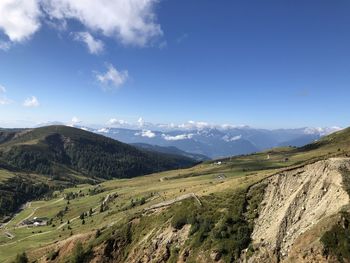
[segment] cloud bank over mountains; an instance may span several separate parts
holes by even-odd
[[[200,122],[190,121],[180,124],[156,124],[147,122],[141,117],[134,122],[130,122],[115,118],[110,119],[105,125],[91,124],[86,123],[75,115],[72,119],[65,122],[55,122],[42,123],[35,126],[38,127],[52,125],[65,125],[78,128],[103,135],[130,144],[140,144],[154,145],[164,147],[175,147],[185,152],[203,155],[212,158],[216,158],[244,154],[248,154],[276,147],[285,146],[295,146],[299,147],[315,141],[328,134],[341,130],[341,127],[336,127],[316,128],[310,127],[290,129],[262,129],[241,125],[237,126],[224,124],[223,125]],[[15,125],[18,127],[31,127],[28,125],[24,125],[22,120],[22,125]],[[0,128],[4,124],[0,120]],[[9,127],[8,123],[5,127]]]
[[[132,125],[132,124],[114,120],[115,126],[111,125],[98,129],[91,129],[91,131],[119,140],[126,143],[141,143],[166,147],[173,146],[185,152],[200,154],[212,158],[216,158],[244,154],[248,154],[276,147],[285,146],[295,146],[299,147],[317,140],[324,136],[341,129],[338,127],[316,128],[278,129],[274,130],[262,129],[258,129],[247,126],[219,125],[215,125],[203,122],[195,122],[191,121],[186,123],[177,125],[173,124],[168,125],[160,124],[160,125],[149,123],[143,121],[141,126],[139,123]],[[89,129],[85,126],[84,129]]]

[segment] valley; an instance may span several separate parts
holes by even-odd
[[[171,170],[133,178],[105,180],[93,183],[79,183],[58,189],[52,189],[51,194],[37,200],[32,200],[8,222],[2,225],[0,240],[0,262],[11,262],[18,253],[25,251],[30,259],[35,259],[39,262],[84,262],[75,260],[78,256],[84,258],[85,262],[230,262],[235,261],[263,262],[288,261],[291,255],[295,254],[302,235],[308,235],[328,218],[337,217],[340,211],[350,203],[343,180],[348,180],[339,171],[350,166],[350,161],[347,157],[350,151],[350,130],[346,129],[323,138],[317,142],[301,148],[290,147],[278,148],[259,153],[203,162],[190,168]],[[322,251],[323,246],[320,239],[333,224],[329,222],[313,239],[313,250]],[[26,225],[22,223],[30,219],[34,222],[36,218],[46,218],[47,224],[42,226]],[[11,173],[4,170],[2,180],[5,182],[11,178]],[[314,258],[315,254],[305,253],[305,258]],[[332,203],[337,203],[330,210],[326,207]]]
[[[110,228],[119,222],[127,220],[130,215],[136,214],[151,206],[187,193],[194,193],[199,196],[212,193],[230,188],[235,185],[247,184],[258,179],[253,176],[241,178],[240,171],[231,171],[228,169],[227,177],[224,181],[217,179],[216,166],[213,170],[212,165],[209,164],[187,170],[178,170],[132,179],[116,180],[108,181],[98,185],[102,192],[95,195],[90,195],[89,190],[94,189],[94,186],[88,185],[80,185],[76,187],[66,189],[61,192],[54,193],[57,197],[48,201],[41,201],[31,202],[31,206],[26,208],[18,214],[2,230],[2,235],[0,238],[0,260],[5,260],[7,255],[1,251],[6,251],[9,255],[13,255],[22,248],[35,246],[54,240],[63,240],[71,236],[71,232],[75,233],[88,232],[102,228]],[[39,227],[21,227],[18,224],[29,215],[33,218],[36,217],[43,217],[54,218],[51,226]],[[100,207],[103,200],[106,196],[117,193],[118,197],[113,200],[105,212],[100,212]],[[91,208],[94,214],[87,218],[84,226],[79,218],[83,212],[88,213]],[[71,200],[63,199],[66,193],[78,193],[85,196],[80,196]],[[57,217],[58,212],[65,210],[65,206],[69,208],[62,218]],[[15,237],[10,239],[5,235],[6,231],[12,233]],[[70,231],[66,226],[69,219]],[[141,205],[140,200],[144,200],[145,203]],[[204,176],[200,175],[202,172],[207,174]],[[199,176],[192,176],[196,174]]]

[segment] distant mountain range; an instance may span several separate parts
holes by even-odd
[[[294,146],[299,147],[315,141],[328,134],[340,130],[338,127],[326,128],[314,128],[282,129],[271,130],[263,129],[256,129],[245,126],[240,127],[229,127],[225,128],[211,127],[200,127],[179,129],[160,131],[143,128],[139,129],[111,128],[88,129],[92,131],[123,142],[131,144],[140,143],[165,147],[175,147],[184,152],[203,155],[212,158],[217,158],[251,153],[275,147],[288,146]]]
[[[174,147],[186,154],[197,154],[208,157],[212,159],[218,158],[252,153],[275,147],[291,146],[300,147],[318,140],[322,137],[342,129],[338,127],[314,128],[307,127],[292,129],[273,129],[275,130],[253,128],[249,126],[213,125],[203,122],[196,122],[190,121],[186,123],[178,125],[170,124],[154,124],[141,120],[136,124],[131,124],[124,121],[111,120],[106,127],[91,125],[84,125],[80,123],[69,123],[68,126],[72,126],[96,133],[130,144],[148,144],[147,148],[158,146],[165,147]],[[42,126],[52,125],[56,125],[61,123],[54,122],[42,124]],[[165,148],[161,152],[167,151]]]

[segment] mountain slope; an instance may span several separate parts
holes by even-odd
[[[10,140],[14,138],[16,135],[20,133],[21,129],[1,129],[0,127],[0,144]]]
[[[339,169],[342,167],[350,168],[350,162],[348,158],[332,158],[325,161],[320,161],[300,168],[275,175],[262,182],[267,185],[263,201],[264,205],[255,223],[256,226],[252,235],[253,245],[256,251],[254,260],[258,261],[269,256],[273,250],[273,257],[270,261],[286,259],[297,238],[315,226],[323,219],[336,214],[346,205],[349,204],[349,197],[344,188],[342,175]]]
[[[141,149],[153,152],[157,152],[167,154],[183,156],[189,158],[199,161],[205,161],[210,159],[208,157],[204,155],[186,152],[179,149],[173,146],[164,147],[160,146],[147,144],[143,143],[134,143],[132,145],[140,149]]]
[[[171,169],[175,169],[192,165],[196,162],[189,158],[161,154],[141,151],[133,147],[106,137],[78,129],[64,126],[49,126],[26,131],[19,134],[12,139],[0,144],[0,160],[16,169],[51,175],[57,175],[73,171],[75,171],[89,177],[94,177],[107,179],[114,178],[125,178]]]
[[[0,248],[6,248],[4,254],[0,254],[0,261],[9,262],[24,247],[32,247],[28,251],[30,261],[47,262],[71,262],[76,255],[88,262],[212,262],[302,262],[348,262],[350,243],[347,237],[350,230],[349,198],[350,180],[350,128],[301,148],[287,147],[274,149],[250,155],[244,155],[203,163],[188,169],[170,171],[124,180],[109,180],[96,185],[83,184],[58,192],[47,201],[41,200],[33,203],[1,230],[4,237],[0,239]],[[48,217],[51,225],[31,229],[32,233],[16,223],[36,209],[31,217]],[[6,237],[6,232],[14,235],[13,240]]]

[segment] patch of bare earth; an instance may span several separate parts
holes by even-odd
[[[349,197],[342,187],[342,176],[339,171],[339,167],[344,166],[350,167],[350,159],[346,158],[334,158],[317,162],[294,170],[283,172],[266,179],[267,185],[259,216],[255,223],[255,227],[252,235],[253,245],[257,252],[247,261],[250,262],[277,262],[286,260],[292,251],[293,245],[301,242],[298,238],[318,224],[323,219],[337,214],[343,206],[349,203]],[[318,257],[313,261],[303,261],[306,262],[322,262]],[[319,250],[316,254],[322,255]]]
[[[176,247],[181,249],[188,237],[190,229],[190,225],[186,225],[180,230],[176,230],[169,225],[164,229],[160,229],[156,231],[152,230],[150,236],[132,250],[127,259],[127,262],[134,263],[159,262],[167,262],[171,255],[171,251],[172,247]]]
[[[339,222],[341,217],[337,214],[323,219],[316,225],[297,238],[289,252],[288,257],[283,261],[286,263],[292,263],[296,262],[307,263],[317,262],[322,263],[326,263],[339,262],[334,258],[330,257],[326,258],[323,255],[323,247],[320,241],[320,237],[333,226],[335,222]]]
[[[93,233],[86,233],[84,234],[80,234],[74,235],[66,239],[41,248],[35,250],[30,253],[29,256],[31,258],[39,258],[38,263],[48,263],[46,262],[55,263],[62,262],[63,258],[67,256],[72,254],[73,250],[78,242],[82,242],[83,243],[91,238],[92,234]],[[58,252],[58,257],[54,260],[48,260],[47,257],[50,253],[54,252]]]

